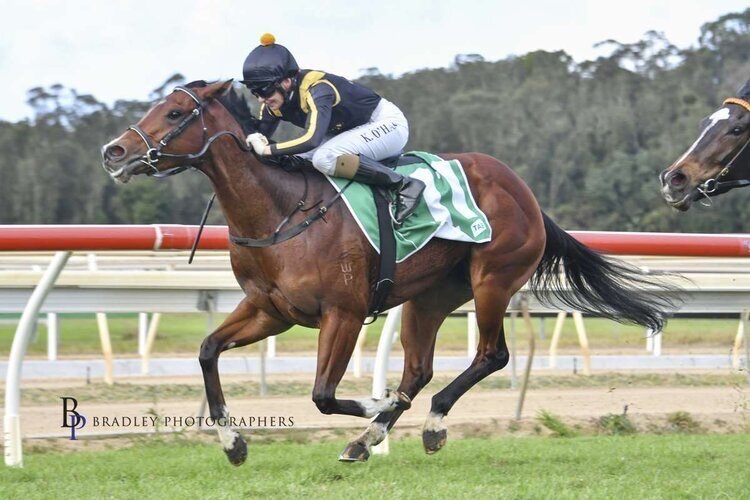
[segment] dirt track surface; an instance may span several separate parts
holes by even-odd
[[[527,427],[534,422],[539,410],[547,410],[567,423],[588,422],[607,414],[622,414],[624,407],[628,407],[627,414],[637,422],[651,422],[665,419],[666,415],[680,411],[687,412],[707,430],[720,431],[748,431],[750,427],[750,390],[746,387],[695,387],[601,388],[529,390],[523,409],[524,422]],[[256,418],[249,426],[258,428],[258,418],[266,417],[266,425],[271,426],[270,417],[277,417],[273,426],[278,428],[278,417],[283,417],[286,423],[293,419],[295,429],[319,428],[352,428],[352,437],[367,425],[368,420],[355,417],[321,414],[308,396],[298,397],[279,396],[228,401],[230,414],[237,418],[244,417],[249,424],[251,416]],[[79,431],[79,437],[92,432],[102,433],[137,432],[154,431],[151,425],[123,427],[122,417],[130,417],[142,423],[151,416],[182,418],[197,416],[201,401],[130,402],[118,404],[88,403],[80,399],[77,411],[88,419],[87,427]],[[469,392],[460,399],[446,420],[447,426],[467,426],[490,429],[506,429],[515,416],[519,393],[515,390]],[[69,436],[69,429],[62,429],[62,404],[21,407],[21,423],[23,436]],[[415,431],[422,425],[429,409],[430,399],[434,391],[425,391],[416,398],[412,407],[400,418],[397,428]],[[75,389],[67,387],[61,394],[75,397]],[[103,419],[106,415],[110,424],[117,417],[117,425],[104,427]],[[94,417],[99,417],[99,428],[93,428]]]

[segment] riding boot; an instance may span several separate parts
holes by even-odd
[[[387,186],[395,191],[397,202],[395,220],[398,225],[402,224],[404,220],[412,214],[416,208],[421,195],[426,186],[423,182],[417,179],[404,176],[387,167],[381,163],[363,155],[347,155],[338,156],[335,176],[347,178],[370,185]]]

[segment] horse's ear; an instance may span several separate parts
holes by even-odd
[[[749,80],[737,91],[737,96],[741,98],[746,98],[750,97],[750,80]]]
[[[213,83],[207,85],[203,92],[203,99],[211,99],[220,97],[226,94],[232,87],[233,79],[231,79],[221,82],[221,81]]]

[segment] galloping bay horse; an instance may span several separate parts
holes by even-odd
[[[738,92],[736,96],[726,99],[721,107],[703,121],[700,135],[687,151],[659,176],[662,188],[662,194],[668,204],[681,211],[687,211],[694,201],[722,194],[734,188],[750,186],[750,97],[750,80]]]
[[[512,295],[530,280],[535,291],[545,290],[575,309],[659,329],[670,301],[638,296],[644,286],[660,288],[637,270],[605,258],[578,242],[543,214],[528,186],[502,162],[481,153],[446,154],[444,158],[461,160],[475,200],[490,222],[493,237],[488,243],[474,244],[435,239],[395,269],[395,284],[384,308],[404,304],[400,333],[405,357],[403,376],[399,387],[381,399],[351,400],[337,399],[335,392],[350,359],[374,289],[379,259],[343,203],[332,203],[306,231],[277,245],[253,248],[230,243],[231,266],[245,297],[219,328],[203,341],[199,355],[211,417],[216,420],[220,439],[230,462],[239,466],[247,456],[246,442],[230,425],[217,369],[219,353],[280,334],[295,324],[319,328],[317,366],[312,398],[321,413],[375,417],[363,434],[347,445],[340,460],[367,460],[369,447],[382,441],[397,419],[432,376],[432,362],[437,330],[448,314],[474,297],[480,337],[476,355],[468,368],[434,397],[423,431],[423,444],[428,454],[438,451],[446,442],[448,432],[443,420],[460,396],[485,377],[507,365],[509,358],[502,321]],[[267,164],[248,151],[242,138],[254,127],[245,103],[236,97],[229,81],[209,84],[200,81],[180,88],[153,106],[137,124],[102,148],[104,169],[117,181],[124,183],[137,174],[164,176],[192,166],[209,177],[227,221],[231,236],[259,239],[270,237],[288,212],[294,213],[288,224],[298,224],[310,215],[294,210],[304,192],[309,200],[333,200],[336,192],[323,176],[313,170],[291,171]]]

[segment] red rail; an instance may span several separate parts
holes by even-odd
[[[149,250],[186,250],[191,248],[198,230],[198,226],[170,225],[0,225],[0,251],[64,251]],[[715,235],[710,234],[640,233],[571,231],[571,235],[590,247],[607,254],[725,257],[750,257],[750,234]],[[228,248],[227,226],[205,226],[199,248],[209,250],[220,250]]]
[[[170,225],[0,225],[0,251],[65,251],[144,250],[183,250],[191,248],[198,230],[198,226]],[[228,248],[228,235],[226,226],[206,226],[201,237],[199,249],[221,250]]]
[[[750,257],[750,234],[699,234],[616,232],[570,231],[571,235],[588,246],[601,252],[609,254],[632,255],[676,256],[731,257]]]

